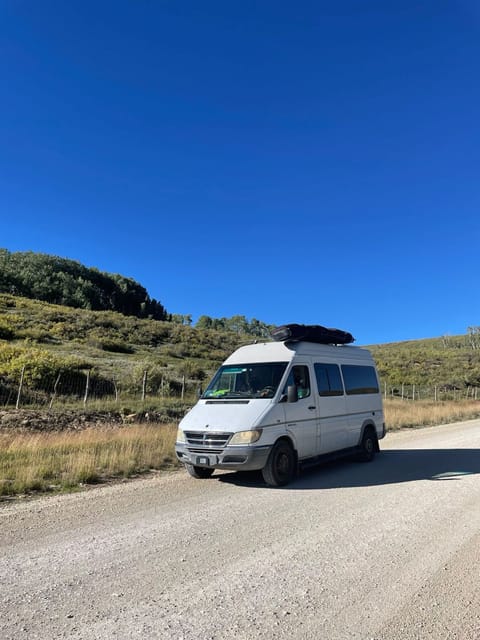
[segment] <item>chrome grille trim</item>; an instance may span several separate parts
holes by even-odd
[[[213,452],[213,449],[217,449],[219,454],[227,444],[233,434],[232,433],[218,432],[198,432],[184,431],[188,449],[191,450],[192,447],[201,451],[207,450]]]

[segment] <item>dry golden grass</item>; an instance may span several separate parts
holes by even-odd
[[[99,482],[114,478],[127,477],[154,469],[166,469],[178,466],[174,451],[176,428],[174,424],[164,425],[134,425],[119,427],[92,428],[77,432],[45,433],[0,434],[0,496],[13,495],[35,491],[59,491],[73,488],[83,484]],[[402,428],[426,426],[470,419],[480,416],[480,401],[460,401],[440,402],[387,399],[384,404],[387,430],[397,430]]]
[[[19,434],[0,434],[0,495],[10,495],[38,490],[42,491],[72,488],[84,483],[93,483],[112,478],[127,477],[153,469],[171,468],[177,465],[174,450],[176,427],[172,425],[133,425],[124,428],[112,427],[89,429],[78,432]]]
[[[470,400],[437,402],[431,401],[416,401],[396,399],[388,399],[384,400],[385,420],[388,430],[397,430],[403,428],[407,428],[427,426],[472,419],[480,416],[480,401]]]

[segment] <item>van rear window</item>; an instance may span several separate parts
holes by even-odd
[[[378,381],[374,367],[369,366],[351,365],[342,365],[341,368],[347,395],[364,394],[379,393]]]

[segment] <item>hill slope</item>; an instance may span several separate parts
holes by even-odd
[[[175,391],[184,377],[193,389],[211,375],[225,357],[240,344],[253,341],[251,337],[233,332],[197,329],[193,327],[169,322],[130,317],[111,311],[90,311],[51,304],[0,293],[0,402],[7,391],[8,385],[17,385],[21,371],[25,364],[25,381],[33,388],[50,394],[60,372],[63,379],[58,392],[80,394],[85,387],[85,376],[87,371],[100,396],[102,387],[112,394],[112,384],[126,394],[137,393],[147,371],[147,393],[155,394],[161,388]]]
[[[0,249],[0,293],[10,293],[51,303],[92,310],[112,310],[127,315],[145,318],[149,317],[159,320],[167,319],[166,310],[159,302],[149,296],[145,288],[132,279],[116,274],[108,274],[93,268],[89,268],[76,261],[44,254],[31,252],[10,252],[5,249]]]
[[[434,386],[450,388],[465,389],[471,387],[480,387],[480,350],[469,335],[463,335],[412,341],[370,346],[371,351],[377,362],[380,375],[385,382],[391,386],[409,385]]]
[[[168,322],[130,317],[111,311],[91,311],[50,304],[0,293],[0,402],[4,402],[18,383],[24,365],[25,382],[33,389],[49,398],[60,375],[61,380],[56,389],[58,393],[82,395],[85,385],[85,375],[89,373],[91,390],[100,397],[117,393],[138,395],[143,386],[146,393],[151,395],[179,393],[181,384],[191,393],[208,379],[229,353],[242,344],[251,343],[254,338],[246,333],[195,327]],[[370,346],[377,362],[383,385],[399,389],[401,385],[435,386],[447,388],[467,389],[480,386],[480,350],[471,340],[469,335]]]

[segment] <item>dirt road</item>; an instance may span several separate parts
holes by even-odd
[[[388,435],[382,444],[383,451],[372,464],[342,462],[311,470],[285,489],[268,489],[258,476],[223,474],[199,482],[180,472],[74,494],[0,506],[0,639],[184,639],[357,639],[394,640],[430,638],[434,640],[480,639],[480,420]]]

